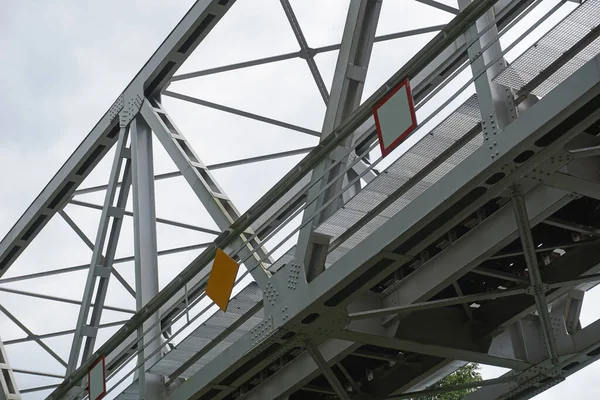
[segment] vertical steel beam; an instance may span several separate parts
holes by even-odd
[[[513,185],[510,190],[511,197],[522,246],[527,265],[533,293],[542,327],[543,334],[548,354],[554,365],[559,363],[557,346],[548,307],[540,271],[526,206],[521,185]]]
[[[133,167],[132,172],[134,227],[134,243],[136,294],[136,303],[138,311],[159,292],[157,242],[153,159],[152,132],[144,119],[139,114],[132,122],[132,131],[131,150]],[[141,365],[139,373],[139,389],[140,399],[157,400],[163,398],[162,393],[163,385],[161,376],[151,374],[144,372],[162,356],[159,351],[153,356]],[[140,342],[147,346],[139,354],[139,361],[144,360],[144,354],[154,352],[160,345],[160,325],[156,323],[156,326],[148,332],[146,338]],[[159,315],[156,313],[144,323],[144,332],[159,320]],[[152,343],[148,344],[149,337],[153,339]]]
[[[325,139],[333,130],[337,126],[355,110],[360,104],[375,36],[376,29],[381,8],[381,0],[352,0],[350,3],[328,105],[325,117],[321,136],[321,140]],[[307,280],[311,282],[324,268],[323,245],[319,238],[314,237],[313,231],[320,223],[334,213],[344,203],[341,196],[300,231],[295,257],[298,262],[304,264]],[[326,174],[320,185],[314,185],[309,192],[307,201],[311,201],[320,195],[318,200],[313,202],[304,212],[304,222],[313,217],[314,213],[323,204],[333,197],[339,196],[343,183],[342,178],[328,188],[322,195],[318,194],[321,188],[337,176],[347,164],[344,159],[339,164]],[[312,178],[313,182],[319,179],[335,160],[331,158],[323,161],[312,171]],[[345,143],[346,147],[350,145],[352,139],[348,138]]]
[[[502,58],[497,62],[489,67],[484,74],[480,75],[475,81],[475,86],[481,110],[483,131],[487,140],[488,135],[494,139],[494,135],[503,129],[517,117],[517,113],[513,95],[511,90],[495,83],[491,79],[501,72],[506,65],[506,61]],[[485,66],[499,56],[503,52],[500,44],[497,25],[493,25],[481,38],[468,48],[468,53],[471,63],[472,74],[476,75],[485,70]],[[493,7],[471,27],[465,34],[468,43],[490,25],[495,18]],[[473,0],[459,0],[458,3],[461,10],[468,6]],[[495,42],[482,55],[481,50],[491,42]]]
[[[21,399],[21,398],[12,369],[11,369],[5,349],[2,341],[0,337],[0,400],[17,400]]]
[[[67,376],[76,369],[80,359],[84,361],[92,354],[108,286],[120,231],[123,217],[122,211],[125,207],[129,191],[129,162],[125,165],[124,176],[126,184],[121,186],[116,206],[112,206],[117,193],[119,177],[127,151],[126,146],[128,134],[126,127],[121,128],[103,205],[88,274],[78,318],[67,369]],[[102,255],[108,235],[108,242],[106,255]],[[88,319],[92,305],[94,304],[91,318],[88,323]],[[112,217],[112,226],[110,223]]]

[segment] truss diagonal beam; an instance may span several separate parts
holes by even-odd
[[[249,164],[257,162],[267,161],[286,157],[305,154],[311,151],[315,147],[307,147],[298,149],[274,153],[251,157],[208,165],[206,166],[210,170],[215,170],[227,168]],[[77,195],[101,191],[106,189],[108,185],[100,185],[77,190],[74,194]],[[160,180],[178,177],[182,175],[181,171],[174,171],[168,173],[158,174],[154,176],[155,181]],[[211,232],[215,234],[220,234],[216,230]],[[117,183],[120,187],[121,182]]]
[[[318,347],[313,344],[308,340],[305,344],[306,349],[309,353],[333,389],[340,399],[345,400],[351,400],[350,396],[346,391],[341,383],[325,360]]]
[[[91,241],[83,232],[72,219],[68,216],[64,210],[59,211],[59,213],[68,224],[77,234],[88,247],[93,251],[94,249],[94,245]],[[111,267],[111,272],[115,277],[128,292],[135,298],[135,292],[129,284],[117,270]],[[119,183],[118,187],[122,186]],[[99,206],[101,210],[103,208]]]
[[[37,339],[42,339],[55,337],[73,334],[75,332],[75,328],[70,330],[67,330],[31,336],[29,336],[22,338],[9,340],[4,342],[5,346],[34,341]],[[127,320],[114,321],[116,322],[107,323],[99,325],[99,329],[125,325],[124,324],[130,320]]]
[[[0,292],[10,293],[30,297],[37,298],[59,302],[69,304],[77,305],[81,305],[83,303],[80,301],[67,299],[54,296],[46,295],[25,291],[0,287]],[[133,314],[136,312],[133,310],[127,309],[119,307],[109,306],[104,305],[104,309],[124,313]],[[90,304],[93,308],[94,303]]]
[[[32,393],[46,390],[53,389],[59,386],[58,384],[50,384],[52,385],[47,385],[43,386],[28,388],[21,390],[22,395],[23,394],[28,393]]]
[[[453,348],[418,342],[351,330],[343,329],[332,334],[332,336],[338,339],[382,347],[385,347],[405,352],[410,352],[449,359],[460,360],[513,369],[521,370],[525,370],[532,365],[525,361],[494,356],[469,350]]]
[[[280,0],[281,5],[293,31],[301,50],[301,57],[305,59],[322,98],[325,104],[327,105],[329,100],[329,94],[315,61],[312,50],[308,45],[299,23],[288,0]]]
[[[513,185],[510,190],[512,202],[526,262],[538,312],[539,317],[541,321],[543,334],[549,357],[555,365],[559,362],[559,355],[556,342],[553,331],[546,298],[534,244],[526,205],[521,185]]]
[[[415,1],[438,9],[449,13],[454,15],[458,15],[459,14],[459,10],[453,7],[447,5],[435,0],[415,0]]]
[[[8,283],[38,278],[83,270],[90,268],[88,264],[75,266],[48,271],[2,279],[0,281],[0,285]],[[212,242],[198,244],[169,249],[159,251],[158,254],[160,256],[179,253],[182,252],[194,250],[203,249],[209,246]],[[134,261],[135,257],[133,256],[119,258],[114,260],[112,264],[126,263],[127,262]]]
[[[156,108],[146,99],[141,107],[141,114],[194,191],[196,195],[218,227],[225,232],[233,222],[239,219],[240,215],[232,202],[217,182],[200,158],[194,151],[183,135],[177,128],[160,104]],[[267,279],[271,275],[260,261],[267,253],[262,247],[257,237],[247,243],[246,234],[253,235],[248,230],[235,240],[231,247],[235,249],[242,248],[238,255],[242,261],[252,254],[252,258],[259,263],[259,268],[252,268],[251,275],[261,288],[265,287]],[[270,257],[267,262],[272,263]]]
[[[356,320],[380,317],[390,315],[396,315],[405,313],[409,313],[442,307],[467,304],[468,303],[491,300],[499,298],[524,294],[528,291],[525,289],[516,289],[512,290],[503,290],[478,294],[462,296],[453,298],[434,300],[426,302],[422,302],[406,305],[382,308],[383,309],[365,311],[349,314],[350,320]]]
[[[64,375],[55,374],[44,372],[35,371],[19,369],[13,369],[13,372],[23,374],[39,376],[54,378],[63,379],[65,378]]]
[[[22,323],[11,313],[4,307],[0,304],[0,311],[3,313],[30,337],[50,355],[62,365],[67,368],[67,363],[40,339],[40,336],[36,335],[30,330]]]
[[[89,248],[93,251],[94,247],[93,243],[85,234],[79,227],[67,214],[64,210],[60,210],[59,213],[61,216],[65,221],[81,239],[86,245]]]
[[[164,224],[201,232],[216,235],[218,235],[220,232],[210,229],[175,221],[170,220],[162,218],[156,218],[156,222]],[[102,210],[102,206],[100,205],[90,203],[77,200],[71,200],[70,204],[93,209]],[[127,210],[123,211],[123,215],[130,217],[133,217],[133,213]]]
[[[211,108],[236,115],[266,123],[314,136],[319,136],[319,132],[302,127],[259,115],[218,104],[186,95],[170,91],[165,91],[163,94],[170,97]]]
[[[225,72],[287,60],[302,57],[302,51],[294,52],[237,63],[198,71],[177,75],[173,76],[171,80],[173,82]],[[395,39],[409,37],[427,33],[437,32],[443,29],[445,25],[434,25],[436,26],[425,27],[378,36],[375,38],[375,42],[382,42]],[[339,50],[342,44],[338,44],[328,45],[312,49],[312,53],[316,54]]]

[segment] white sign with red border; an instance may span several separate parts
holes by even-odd
[[[105,363],[105,359],[102,355],[91,367],[88,371],[88,392],[90,400],[98,400],[103,398],[106,394],[106,386]]]
[[[373,113],[378,137],[383,158],[385,157],[399,145],[408,138],[411,133],[416,129],[417,123],[412,95],[408,78],[406,78],[374,106]]]

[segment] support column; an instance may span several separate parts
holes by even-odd
[[[518,227],[520,237],[531,283],[531,295],[534,296],[549,359],[555,364],[559,362],[557,346],[552,323],[548,309],[548,305],[545,294],[545,288],[542,280],[532,235],[529,218],[521,186],[515,184],[510,190],[515,216]]]
[[[132,178],[133,200],[134,228],[135,277],[136,289],[136,304],[138,311],[159,292],[155,200],[152,140],[152,133],[149,127],[142,117],[138,115],[132,122],[131,127]],[[140,367],[138,378],[140,399],[157,400],[163,398],[162,393],[163,386],[162,377],[144,372],[160,358],[159,351]],[[139,360],[152,353],[160,346],[160,325],[156,325],[140,343],[147,344],[151,338],[152,342],[139,354]],[[159,320],[159,316],[156,314],[147,320],[143,327],[145,331]]]
[[[363,90],[381,8],[381,0],[351,0],[335,72],[321,136],[321,141],[325,138],[347,117],[360,105]],[[326,174],[320,184],[314,185],[309,192],[307,202],[319,196],[318,200],[309,205],[304,212],[303,222],[314,218],[300,232],[295,257],[298,263],[304,265],[307,279],[310,282],[323,271],[328,245],[328,238],[316,237],[313,232],[316,227],[343,205],[343,198],[339,195],[345,179],[340,179],[322,194],[318,194],[323,186],[332,181],[346,167],[347,159],[343,159]],[[317,181],[332,164],[336,162],[332,154],[332,158],[325,160],[312,171],[312,182]],[[316,211],[324,204],[334,197],[339,197],[317,216],[312,218]],[[353,138],[349,138],[345,144],[346,148],[350,147]]]
[[[475,86],[481,111],[484,135],[490,142],[493,150],[494,135],[503,129],[517,117],[517,113],[511,89],[495,84],[491,79],[501,72],[506,65],[506,61],[502,58],[497,62],[490,66],[485,73],[475,80]],[[486,64],[498,57],[503,52],[498,37],[498,30],[495,24],[477,41],[468,49],[468,54],[471,61],[471,67],[473,75],[481,73],[484,69]],[[484,30],[495,18],[493,7],[466,32],[467,42]],[[458,3],[461,10],[468,6],[473,0],[459,0]],[[480,50],[491,42],[495,42],[482,55]]]

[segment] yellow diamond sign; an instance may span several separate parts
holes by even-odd
[[[238,263],[221,250],[222,249],[217,248],[216,255],[208,281],[206,289],[206,295],[210,298],[225,312],[228,304],[238,271],[239,267]]]

